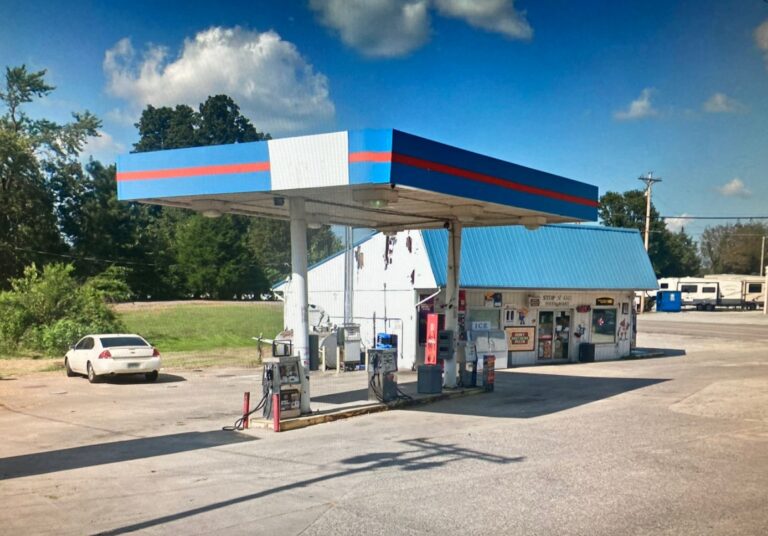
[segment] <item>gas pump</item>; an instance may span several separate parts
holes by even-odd
[[[273,357],[264,359],[264,370],[262,380],[262,388],[265,401],[263,415],[265,419],[271,418],[273,409],[273,395],[278,395],[281,418],[289,418],[301,416],[301,374],[300,357],[292,355],[292,342],[276,340],[273,344]]]
[[[397,350],[392,348],[377,348],[368,350],[368,400],[377,401],[387,403],[396,400],[402,396],[399,392],[397,385],[396,375],[397,369]]]

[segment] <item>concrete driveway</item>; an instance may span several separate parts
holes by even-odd
[[[236,419],[244,390],[257,391],[259,376],[252,370],[169,371],[154,384],[128,380],[92,385],[85,380],[49,372],[0,382],[0,525],[4,534],[447,534],[766,534],[768,523],[768,358],[765,343],[713,338],[703,342],[691,335],[640,333],[641,346],[669,348],[673,357],[573,365],[520,368],[497,373],[497,392],[399,411],[393,411],[277,434],[262,429],[244,434],[219,430]],[[336,387],[346,389],[358,381],[347,375]]]

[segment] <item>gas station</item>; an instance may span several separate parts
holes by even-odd
[[[445,341],[442,388],[455,389],[459,380],[459,365],[466,363],[458,319],[459,279],[463,227],[522,225],[531,230],[546,224],[597,220],[598,192],[594,186],[390,129],[339,132],[237,144],[126,154],[117,159],[118,199],[195,210],[210,218],[226,213],[289,220],[291,241],[291,300],[285,304],[285,326],[292,331],[291,343],[285,346],[284,355],[267,364],[264,381],[278,389],[281,379],[295,385],[300,397],[296,414],[310,415],[308,295],[307,280],[307,226],[334,225],[374,229],[387,233],[409,230],[442,228],[448,230],[444,330],[450,339]],[[373,367],[386,376],[390,364],[378,355]]]

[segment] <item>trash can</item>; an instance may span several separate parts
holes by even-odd
[[[595,362],[595,345],[592,343],[588,343],[584,342],[579,345],[579,354],[578,356],[579,362]]]
[[[419,365],[417,369],[417,392],[420,394],[440,394],[442,391],[442,368],[438,365]]]

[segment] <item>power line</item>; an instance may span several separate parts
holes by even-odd
[[[18,251],[58,257],[84,261],[98,262],[112,264],[125,265],[158,266],[154,263],[150,263],[113,259],[104,259],[92,257],[75,256],[61,253],[57,253],[27,248],[23,248],[8,244],[2,244],[9,248]]]

